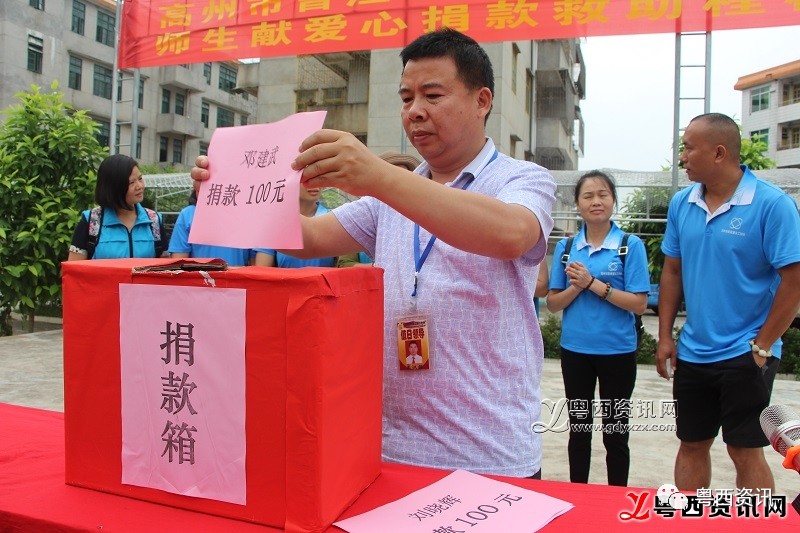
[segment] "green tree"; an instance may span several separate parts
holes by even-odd
[[[751,138],[743,138],[742,141],[740,156],[740,163],[746,165],[752,170],[771,169],[776,167],[776,162],[765,155],[765,153],[768,149],[768,145],[762,139],[762,135],[756,135]]]
[[[660,278],[664,257],[661,251],[661,245],[666,227],[666,218],[668,205],[671,195],[671,189],[667,187],[636,188],[627,198],[621,208],[623,214],[620,221],[621,228],[628,233],[634,233],[640,237],[644,243],[647,251],[651,283],[657,283]]]
[[[10,335],[10,312],[16,308],[26,318],[28,331],[33,331],[34,317],[38,308],[60,300],[60,262],[66,258],[73,231],[81,210],[92,205],[96,169],[108,151],[98,143],[95,136],[98,126],[84,111],[77,111],[63,100],[55,81],[49,94],[41,92],[39,87],[33,85],[30,91],[15,95],[20,102],[5,111],[6,119],[0,126],[0,240],[0,335]]]

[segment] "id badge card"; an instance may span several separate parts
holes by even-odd
[[[396,329],[397,333],[397,344],[398,362],[400,370],[427,370],[431,368],[430,318],[424,315],[402,316],[397,321]]]

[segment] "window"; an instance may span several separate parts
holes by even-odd
[[[791,105],[800,102],[800,83],[791,80],[785,82],[782,87],[782,101],[781,105]]]
[[[175,108],[174,112],[178,115],[185,115],[185,95],[181,93],[176,93],[175,98]]]
[[[85,30],[86,7],[84,3],[78,0],[73,0],[71,31],[84,36]]]
[[[248,123],[248,116],[244,114],[243,113],[240,117],[240,125],[247,125]]]
[[[217,111],[217,118],[216,127],[229,127],[234,125],[234,112],[224,108],[218,106]]]
[[[317,105],[316,99],[317,95],[317,90],[297,90],[296,95],[296,112],[303,112],[309,109],[309,108]]]
[[[43,38],[28,33],[28,46],[27,69],[32,72],[38,73],[42,73],[43,49]]]
[[[344,87],[337,87],[335,88],[327,88],[323,89],[323,100],[325,104],[341,104],[345,103],[346,94],[345,91],[346,91]]]
[[[96,41],[114,47],[115,31],[115,16],[98,9],[97,18]]]
[[[142,145],[143,129],[138,127],[137,132],[137,136],[135,153],[135,157],[136,159],[140,159],[141,158],[142,150]]]
[[[512,55],[511,88],[513,93],[516,94],[517,90],[518,66],[520,50],[516,43],[512,43]]]
[[[159,156],[159,162],[167,162],[168,142],[168,138],[160,135]]]
[[[208,143],[200,142],[199,145],[199,155],[208,155],[208,147],[209,147]]]
[[[82,59],[75,56],[69,55],[69,64],[68,85],[70,89],[81,90],[82,74]]]
[[[171,92],[167,89],[162,89],[161,113],[170,113],[170,108]]]
[[[236,85],[237,71],[225,65],[221,64],[219,70],[219,88],[223,90],[228,92],[232,92]]]
[[[208,85],[212,84],[211,83],[212,69],[212,65],[209,61],[204,64],[203,70],[203,74],[205,78]]]
[[[542,155],[537,162],[539,164],[543,166],[549,170],[565,170],[565,160],[563,156],[554,154],[550,155]]]
[[[781,142],[779,148],[781,150],[800,148],[800,126],[784,126],[781,131]]]
[[[530,70],[531,69],[526,69],[526,84],[525,107],[525,111],[530,114],[532,105],[533,97],[533,75]]]
[[[770,86],[764,86],[757,88],[751,90],[751,112],[754,112],[768,109],[770,105]]]
[[[115,128],[115,147],[117,148],[117,152],[119,152],[119,148],[121,144],[121,125],[117,124]]]
[[[138,109],[143,109],[144,99],[144,80],[140,78],[139,81]]]
[[[118,71],[117,84],[117,90],[116,99],[117,103],[122,101],[123,91],[123,80],[124,76],[122,71]]]
[[[110,123],[107,121],[98,120],[96,121],[99,125],[99,128],[96,133],[96,138],[101,146],[108,147],[110,142]]]
[[[536,98],[537,114],[543,118],[560,118],[566,105],[566,93],[564,87],[541,87],[537,92]],[[562,169],[562,167],[544,167],[550,169]],[[538,163],[542,164],[539,160]]]
[[[201,108],[201,122],[203,123],[205,128],[209,128],[209,103],[205,101],[202,101]]]
[[[101,65],[94,65],[93,95],[102,97],[110,100],[112,96],[112,70]]]
[[[183,141],[178,139],[173,139],[173,155],[172,162],[178,164],[182,163],[183,153]]]
[[[750,137],[754,142],[757,141],[764,142],[769,148],[769,128],[765,128],[767,129],[763,129],[750,132]]]
[[[45,10],[45,0],[29,0],[29,5],[34,8],[43,11]]]

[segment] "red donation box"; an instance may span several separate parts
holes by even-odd
[[[140,272],[142,267],[162,267],[176,263],[167,259],[126,259],[63,262],[64,406],[67,484],[168,505],[278,527],[294,532],[323,531],[380,473],[383,324],[382,270],[375,268],[313,268],[291,269],[244,267],[221,271],[198,271],[191,268],[202,262],[190,262],[190,268]],[[244,375],[245,423],[245,503],[237,504],[122,483],[122,430],[120,284],[180,287],[244,289],[245,295]]]

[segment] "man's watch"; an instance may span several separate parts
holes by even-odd
[[[749,343],[754,354],[762,358],[767,359],[773,356],[771,349],[765,350],[759,347],[755,342],[755,340],[751,340]]]

